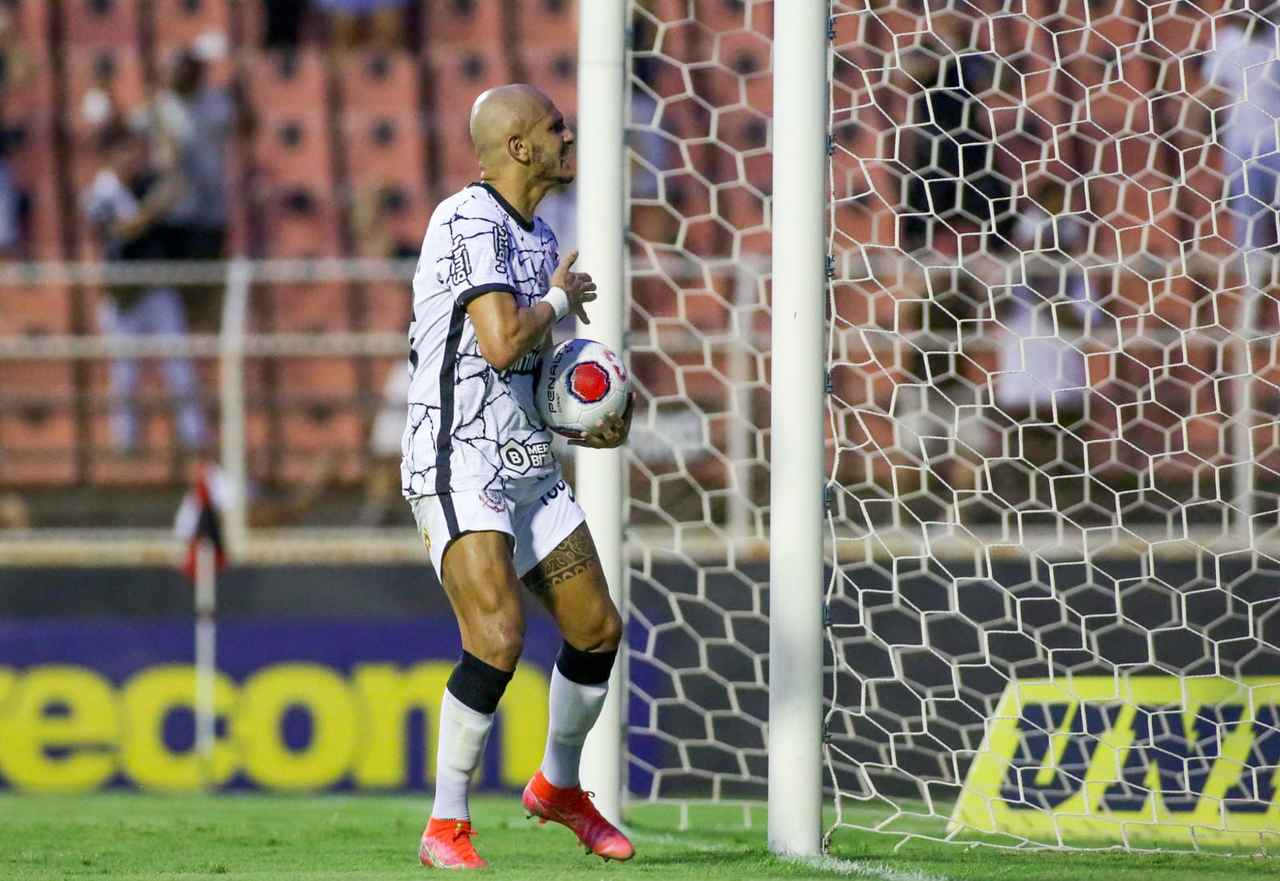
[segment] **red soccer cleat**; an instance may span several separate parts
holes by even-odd
[[[576,786],[572,788],[557,788],[550,784],[539,770],[525,788],[522,803],[530,815],[539,817],[542,824],[548,821],[557,822],[572,830],[589,853],[594,853],[607,861],[611,859],[622,861],[629,860],[634,854],[634,848],[626,836],[602,816],[592,804],[589,793]]]
[[[424,866],[446,869],[463,869],[484,868],[489,865],[474,849],[470,839],[475,835],[469,820],[431,818],[421,838],[419,853],[420,860]]]

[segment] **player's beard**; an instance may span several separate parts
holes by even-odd
[[[553,151],[537,151],[536,158],[540,159],[547,178],[555,185],[561,187],[571,184],[576,178],[575,152],[572,145],[564,145]]]

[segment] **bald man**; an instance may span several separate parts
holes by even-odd
[[[521,591],[525,587],[550,611],[564,639],[551,679],[549,728],[543,763],[524,791],[523,803],[530,814],[568,826],[589,851],[607,859],[627,860],[635,853],[627,838],[599,814],[578,782],[582,745],[603,704],[621,633],[621,618],[611,599],[583,512],[565,481],[535,403],[535,384],[552,325],[573,313],[586,322],[585,305],[597,297],[590,275],[572,271],[576,252],[560,260],[554,233],[534,212],[545,194],[574,180],[574,136],[549,98],[529,85],[508,85],[485,92],[476,100],[469,121],[481,179],[440,203],[430,219],[413,285],[408,423],[402,441],[402,486],[459,624],[463,653],[447,684],[440,708],[435,800],[419,849],[423,865],[475,869],[487,865],[472,846],[467,786],[481,759],[499,702],[520,658],[525,627]],[[626,440],[631,408],[623,419],[613,419],[577,443],[594,448],[614,448]]]

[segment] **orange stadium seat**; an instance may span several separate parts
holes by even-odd
[[[278,51],[262,51],[248,54],[246,60],[246,82],[250,99],[259,112],[275,112],[300,111],[322,113],[327,104],[327,82],[324,58],[319,50],[307,49],[294,52]]]
[[[409,282],[380,282],[366,285],[364,293],[365,299],[365,327],[370,330],[407,333],[411,318],[413,292]],[[408,351],[406,342],[406,357]]]
[[[341,481],[350,482],[360,478],[367,443],[362,415],[359,406],[359,386],[355,361],[348,358],[293,358],[281,360],[277,366],[276,405],[280,418],[278,478],[290,482],[304,480],[315,471],[315,455],[334,455],[336,475]]]
[[[274,285],[259,293],[265,299],[271,331],[282,333],[308,333],[321,334],[325,332],[346,330],[350,328],[351,309],[348,285],[337,283],[299,283]]]
[[[417,114],[420,109],[419,69],[414,57],[405,52],[374,52],[343,57],[339,63],[338,83],[341,91],[344,108],[348,111],[381,112],[396,114]]]
[[[31,116],[19,121],[10,122],[8,162],[17,188],[25,197],[27,206],[27,254],[36,259],[56,259],[64,255],[64,232],[58,184],[62,169],[58,166],[54,145],[53,131],[54,119],[42,116]]]
[[[509,3],[504,0],[437,0],[424,6],[422,20],[424,45],[433,50],[437,47],[487,47],[495,45],[508,45]]]
[[[478,169],[468,131],[468,115],[475,98],[484,90],[508,81],[511,74],[506,55],[502,51],[478,49],[431,53],[429,61],[433,84],[434,110],[434,145],[437,157],[437,191],[442,194],[451,193],[466,183],[477,178]]]
[[[519,35],[519,45],[525,49],[535,49],[550,48],[577,51],[578,13],[576,0],[525,0],[517,5],[517,31]]]
[[[66,41],[73,45],[100,45],[125,46],[136,45],[140,39],[141,0],[67,0],[62,5],[62,17]]]
[[[0,485],[61,485],[73,483],[76,478],[76,462],[75,391],[72,367],[68,362],[6,362],[0,365]]]
[[[327,183],[332,174],[332,155],[327,117],[322,110],[291,111],[278,110],[263,113],[259,116],[251,152],[255,174],[269,182],[278,178],[290,180],[303,179]]]
[[[266,256],[280,258],[314,258],[332,256],[338,253],[338,217],[334,194],[328,180],[318,182],[305,178],[300,180],[274,182],[264,193],[259,193],[262,199],[261,222],[266,240],[264,244]]]
[[[280,111],[260,118],[251,154],[255,172],[254,197],[260,203],[267,254],[278,257],[331,256],[337,252],[337,219],[332,180],[332,153],[329,141],[327,119],[322,112],[292,114]]]
[[[114,46],[113,45],[72,47],[66,51],[66,111],[69,124],[73,131],[80,132],[96,128],[98,124],[89,112],[94,106],[93,96],[99,93],[109,99],[116,114],[126,115],[143,101],[146,95],[146,80],[142,57],[135,45]]]
[[[0,287],[0,337],[20,335],[38,336],[52,334],[65,334],[71,331],[72,316],[71,295],[66,287],[53,285],[37,287]]]
[[[16,0],[10,4],[17,33],[21,35],[24,44],[30,50],[41,52],[46,51],[50,36],[50,13],[52,4],[44,0]]]
[[[191,46],[199,37],[208,39],[210,35],[219,35],[229,41],[231,34],[231,19],[230,4],[224,0],[151,0],[151,18],[155,43],[162,46]]]
[[[500,50],[487,47],[439,49],[431,51],[427,59],[434,115],[437,121],[446,118],[458,118],[465,129],[470,106],[483,90],[511,81],[512,73],[509,54]]]
[[[398,179],[410,182],[417,188],[425,179],[424,171],[426,155],[419,113],[394,114],[374,112],[349,111],[344,116],[342,123],[349,176],[353,182],[363,182],[372,179]]]
[[[362,237],[358,232],[354,245],[356,257],[380,258],[388,256],[388,246],[408,249],[417,255],[432,208],[424,186],[407,179],[385,178],[371,178],[364,181],[351,180],[351,206],[359,205],[364,212],[380,211],[380,234]]]
[[[576,125],[577,105],[577,61],[574,47],[561,48],[548,48],[526,52],[522,58],[528,80],[546,93],[571,125]]]

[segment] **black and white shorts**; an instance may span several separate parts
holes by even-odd
[[[505,492],[498,490],[467,490],[449,494],[417,496],[409,500],[419,531],[427,547],[437,575],[443,580],[442,560],[446,549],[453,540],[466,532],[495,531],[506,533],[514,538],[514,569],[522,577],[544,559],[586,519],[570,487],[560,474],[556,473],[526,488]]]

